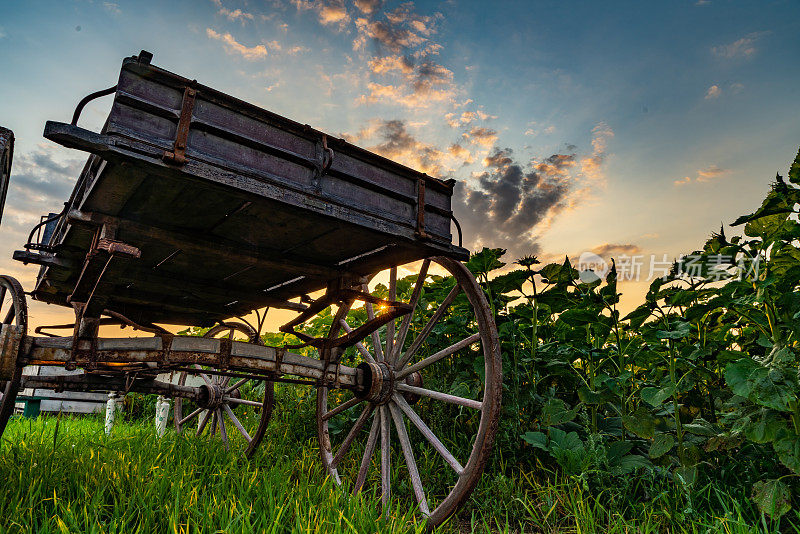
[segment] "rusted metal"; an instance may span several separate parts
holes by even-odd
[[[109,88],[91,93],[81,100],[76,107],[71,121],[71,125],[77,125],[79,119],[83,109],[90,102],[95,99],[115,93],[117,89],[116,85]]]
[[[324,296],[311,303],[307,309],[297,317],[279,328],[281,332],[291,334],[302,340],[305,345],[311,346],[321,349],[328,349],[336,347],[345,348],[356,344],[389,322],[410,312],[412,308],[406,303],[386,300],[375,297],[369,293],[348,288],[332,287]],[[334,303],[351,302],[356,300],[385,307],[385,312],[370,319],[365,323],[354,330],[340,337],[334,339],[326,338],[316,338],[295,330],[295,328]],[[338,319],[332,324],[339,325]]]
[[[170,163],[181,166],[186,163],[186,151],[194,106],[197,90],[191,86],[187,86],[184,91],[180,115],[176,131],[175,141],[172,149],[164,152],[163,157],[164,161]]]
[[[420,178],[417,182],[416,224],[415,234],[421,238],[427,238],[428,236],[425,229],[425,180]]]
[[[14,140],[14,135],[12,131],[6,128],[0,127],[0,221],[1,223],[9,184],[13,156]]]

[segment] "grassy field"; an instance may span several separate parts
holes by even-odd
[[[178,436],[171,429],[159,440],[150,419],[128,423],[119,418],[111,437],[105,437],[101,418],[41,417],[35,420],[14,418],[4,434],[0,462],[0,532],[423,532],[425,525],[414,518],[408,502],[395,502],[390,515],[382,516],[376,496],[370,492],[353,499],[324,478],[317,455],[310,402],[282,390],[278,410],[264,443],[251,461],[236,453],[224,451],[217,440]],[[689,509],[675,510],[677,502],[669,488],[635,506],[620,506],[605,495],[591,496],[580,479],[560,479],[542,472],[523,472],[497,458],[463,511],[440,528],[441,532],[742,532],[762,531],[770,525],[746,526],[737,504],[743,496],[733,496],[709,487],[724,513],[712,516],[700,515]],[[295,409],[287,410],[289,402],[295,403]]]

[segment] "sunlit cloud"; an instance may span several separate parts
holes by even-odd
[[[292,0],[292,4],[300,11],[312,11],[316,12],[319,22],[324,25],[334,27],[340,31],[344,29],[351,19],[343,0]]]
[[[717,165],[711,165],[702,169],[698,170],[695,177],[685,176],[682,178],[674,180],[674,184],[677,186],[681,186],[693,183],[703,183],[712,181],[724,177],[730,173],[730,170],[722,168]]]
[[[475,126],[468,131],[462,134],[462,137],[471,144],[475,144],[482,145],[486,147],[492,147],[498,138],[498,131],[484,127]]]
[[[749,58],[755,55],[757,51],[755,44],[762,37],[769,34],[769,31],[752,32],[731,43],[724,45],[714,46],[710,49],[714,55],[725,58]]]
[[[710,86],[707,90],[704,98],[707,100],[716,99],[722,94],[722,90],[719,86],[715,84]]]
[[[262,43],[253,47],[248,47],[236,41],[234,37],[229,33],[221,34],[210,28],[206,28],[206,33],[209,38],[221,41],[227,53],[234,55],[237,54],[248,60],[257,60],[268,56],[268,50]]]

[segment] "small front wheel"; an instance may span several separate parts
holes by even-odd
[[[174,422],[177,433],[181,433],[194,423],[198,437],[205,432],[214,436],[218,431],[226,450],[232,443],[241,443],[246,447],[245,453],[248,457],[252,455],[261,442],[271,417],[274,400],[274,382],[270,380],[232,377],[215,373],[213,369],[195,365],[193,372],[182,371],[178,379],[178,385],[185,385],[192,377],[207,394],[207,398],[203,405],[195,405],[176,397],[174,409]],[[232,340],[237,332],[245,335],[250,343],[262,344],[258,335],[248,324],[237,322],[225,322],[211,328],[204,336],[208,338],[227,338]],[[246,399],[244,393],[251,393],[260,397],[260,401]]]

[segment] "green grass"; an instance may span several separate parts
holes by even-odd
[[[35,420],[14,417],[3,436],[0,461],[0,532],[422,532],[425,525],[413,517],[410,503],[399,498],[388,516],[381,515],[376,494],[369,492],[357,498],[350,497],[322,475],[313,428],[313,415],[306,401],[293,410],[278,409],[264,442],[252,461],[222,449],[217,440],[178,436],[170,429],[161,440],[156,436],[151,419],[130,423],[118,420],[111,437],[105,437],[101,418],[41,417]],[[441,532],[644,532],[760,532],[746,524],[736,500],[723,492],[718,500],[724,513],[707,515],[669,511],[676,507],[668,491],[636,506],[620,505],[606,495],[591,495],[579,481],[523,472],[497,460],[460,514],[441,527]]]

